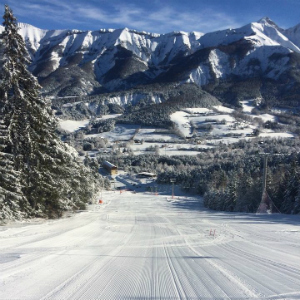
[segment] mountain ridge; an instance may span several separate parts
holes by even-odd
[[[260,78],[263,86],[265,81],[272,81],[276,83],[289,82],[289,92],[297,90],[300,83],[299,67],[300,63],[300,24],[287,29],[283,29],[267,17],[238,28],[222,30],[206,33],[176,31],[164,34],[152,33],[125,28],[117,29],[101,29],[96,31],[64,30],[48,30],[40,29],[29,24],[19,23],[20,33],[23,37],[32,59],[30,69],[42,85],[44,94],[57,96],[84,95],[125,90],[138,86],[167,81],[173,81],[179,84],[186,83],[193,83],[206,90],[208,85],[212,94],[211,84],[215,86],[226,81],[234,81],[249,80]],[[283,93],[280,89],[277,96]]]

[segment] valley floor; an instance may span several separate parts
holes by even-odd
[[[300,216],[223,213],[208,211],[201,205],[201,199],[181,196],[173,199],[169,196],[139,192],[135,193],[127,191],[122,193],[113,191],[103,193],[103,204],[90,205],[88,210],[67,218],[34,224],[9,225],[0,227],[0,299],[166,299],[300,299]]]

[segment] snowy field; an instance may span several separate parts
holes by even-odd
[[[90,119],[85,119],[83,120],[59,120],[59,127],[64,130],[68,132],[72,132],[76,131],[81,128],[85,127],[90,124]],[[103,118],[97,118],[97,120],[105,120],[118,117],[121,114],[112,114],[110,115],[105,115],[101,117]],[[66,106],[67,104],[63,105]]]
[[[256,115],[252,114],[252,110],[255,108],[255,100],[244,100],[246,101],[241,101],[243,112],[244,112],[250,116],[254,118],[254,117],[258,117],[262,119],[264,122],[269,121],[274,122],[276,121],[276,117],[270,114],[264,114]]]
[[[0,227],[0,299],[146,299],[173,299],[300,299],[300,216],[243,214],[214,212],[204,209],[200,199],[182,196],[173,198],[162,194],[157,195],[141,192],[133,193],[128,191],[122,192],[103,192],[103,205],[90,205],[88,210],[63,219],[30,224],[13,224]]]
[[[89,123],[89,119],[84,119],[86,120],[78,120],[80,121],[72,120],[60,120],[59,123],[59,127],[64,130],[68,132],[73,132],[81,128],[82,127],[86,127]]]
[[[85,136],[88,137],[100,137],[108,139],[110,141],[128,141],[134,136],[135,132],[140,126],[141,125],[133,125],[119,124],[115,126],[115,127],[112,131],[100,133],[101,134],[90,134]]]
[[[263,127],[262,123],[267,121],[276,122],[278,118],[271,113],[280,113],[280,109],[275,110],[269,114],[260,114],[252,112],[256,105],[256,99],[241,101],[244,118],[235,114],[233,109],[220,105],[209,108],[185,108],[170,115],[171,121],[175,123],[175,131],[171,129],[159,128],[138,125],[116,124],[112,131],[85,135],[85,139],[96,138],[105,138],[111,144],[107,147],[110,148],[116,143],[122,152],[124,145],[120,145],[122,142],[126,144],[126,149],[131,149],[135,155],[154,153],[162,155],[168,155],[172,156],[181,155],[196,155],[204,148],[206,149],[214,147],[221,143],[226,144],[237,143],[240,139],[267,138],[294,138],[293,134],[289,132],[277,132]],[[69,132],[73,132],[83,127],[89,126],[89,119],[79,121],[69,120],[60,120],[59,123],[61,128]],[[120,114],[103,115],[99,120],[105,120],[118,117]],[[155,147],[156,150],[150,149]]]
[[[165,142],[171,141],[178,140],[178,136],[174,134],[169,133],[169,131],[167,130],[148,127],[141,127],[139,131],[135,136],[135,139],[147,141],[146,142],[153,140],[161,140]]]
[[[241,101],[243,112],[249,117],[253,118],[253,122],[236,120],[232,114],[233,110],[223,106],[215,106],[211,110],[204,108],[188,108],[176,112],[171,115],[171,119],[176,125],[180,132],[186,137],[201,137],[213,139],[217,139],[214,141],[209,141],[209,144],[215,144],[220,142],[228,144],[237,142],[237,139],[249,139],[255,129],[259,127],[261,137],[278,138],[293,138],[293,134],[285,132],[275,132],[268,129],[260,128],[256,120],[256,119],[260,119],[264,122],[268,121],[275,122],[277,118],[273,115],[269,114],[252,114],[252,111],[255,107],[255,100],[248,100],[246,101]],[[207,125],[211,126],[211,130],[204,130]]]

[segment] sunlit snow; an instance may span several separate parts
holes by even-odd
[[[201,198],[183,194],[175,186],[175,195],[172,199],[171,185],[159,186],[145,179],[142,183],[137,179],[118,175],[112,186],[118,187],[122,190],[101,192],[96,204],[89,205],[87,211],[69,215],[59,220],[36,221],[28,224],[13,224],[0,227],[0,299],[179,299],[300,299],[300,264],[299,247],[300,241],[299,216],[287,215],[263,215],[209,211],[203,207]],[[152,186],[152,192],[145,192],[145,186]]]
[[[74,120],[60,120],[59,122],[59,126],[64,130],[68,131],[69,132],[73,132],[79,129],[79,128],[87,126],[89,124],[89,120],[82,120],[78,121]]]

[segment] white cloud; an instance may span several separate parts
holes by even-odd
[[[25,1],[15,0],[7,0],[8,3],[21,21],[23,17],[27,19],[33,16],[36,21],[41,20],[45,20],[52,21],[53,26],[60,26],[64,28],[73,28],[77,26],[83,27],[87,29],[103,28],[118,28],[125,27],[140,30],[163,33],[182,30],[185,31],[196,31],[209,32],[230,27],[234,28],[240,26],[233,18],[221,12],[213,11],[208,9],[200,11],[182,11],[173,7],[165,5],[158,6],[150,11],[142,7],[130,4],[112,4],[108,5],[106,1],[100,3],[104,5],[81,2],[77,1],[72,2],[60,0],[29,0]]]

